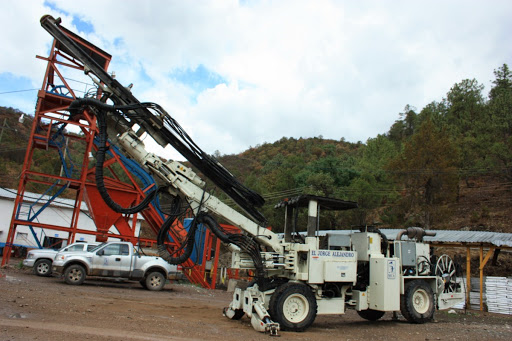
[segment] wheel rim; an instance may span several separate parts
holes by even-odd
[[[426,313],[428,311],[430,303],[429,298],[429,297],[426,291],[422,289],[418,289],[413,295],[412,300],[413,306],[417,313],[422,314]]]
[[[161,278],[158,276],[152,276],[150,279],[150,286],[153,287],[159,287],[161,284]]]
[[[309,312],[309,303],[306,297],[300,294],[292,294],[284,301],[283,308],[283,314],[286,319],[291,322],[298,323],[303,321],[307,316]]]
[[[82,272],[80,270],[76,269],[72,269],[69,274],[68,277],[71,281],[75,281],[75,282],[79,281],[82,277]]]
[[[38,265],[37,268],[38,273],[42,274],[46,274],[49,270],[49,268],[48,264],[44,263],[42,263]]]

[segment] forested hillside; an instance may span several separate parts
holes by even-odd
[[[438,229],[472,229],[511,232],[512,176],[512,73],[506,64],[495,70],[495,79],[488,93],[476,79],[466,79],[453,85],[446,96],[420,109],[407,105],[387,132],[363,142],[351,143],[344,140],[329,140],[319,136],[314,138],[284,137],[273,143],[264,142],[237,155],[215,155],[223,165],[249,187],[262,194],[268,200],[262,211],[275,231],[282,231],[283,213],[272,208],[281,199],[302,193],[313,194],[357,201],[360,209],[339,213],[329,212],[323,215],[321,225],[325,230],[376,224],[387,227],[419,226]],[[13,108],[0,108],[0,162],[1,186],[16,189],[31,124],[30,120],[19,123],[20,112]],[[52,174],[59,163],[46,157],[43,151],[37,151],[35,168]]]
[[[33,123],[33,117],[16,109],[10,108],[0,107],[0,187],[15,189],[18,187],[21,172]],[[66,141],[64,135],[60,134],[52,135],[52,139],[53,147],[34,149],[30,170],[36,173],[48,174],[58,176],[63,174],[61,157],[65,160],[68,170],[73,178],[79,178],[82,160],[85,148],[85,142],[78,140],[70,139]],[[28,182],[27,189],[28,192],[42,193],[48,191],[48,186],[36,181]],[[76,194],[64,192],[63,197],[74,198]],[[40,181],[54,181],[43,177],[36,177]],[[43,136],[47,133],[44,129],[37,132]],[[60,145],[61,156],[55,145]],[[67,134],[77,136],[73,133],[67,132]],[[50,191],[46,194],[55,194]],[[52,190],[56,191],[57,187]]]
[[[417,226],[440,229],[457,229],[464,228],[512,232],[510,225],[512,193],[512,73],[506,64],[494,71],[495,79],[487,96],[482,85],[475,79],[466,79],[454,85],[443,98],[419,109],[407,104],[387,133],[379,135],[364,142],[354,143],[324,139],[320,136],[312,139],[285,137],[273,143],[263,143],[240,154],[219,157],[221,162],[238,176],[250,187],[263,194],[269,203],[262,210],[272,226],[278,230],[282,228],[282,213],[274,213],[273,206],[280,198],[300,193],[308,193],[358,201],[359,209],[341,214],[329,214],[321,223],[323,228],[336,229],[377,223],[387,227]]]
[[[17,188],[19,177],[24,159],[28,140],[32,123],[32,120],[19,110],[11,108],[0,107],[0,187]]]

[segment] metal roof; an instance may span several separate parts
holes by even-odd
[[[431,232],[435,232],[436,236],[432,237],[426,236],[423,238],[425,242],[442,243],[452,243],[479,244],[493,245],[499,247],[512,247],[512,233],[504,233],[481,231],[465,231],[443,230],[426,230]],[[359,230],[329,230],[325,231],[319,231],[319,236],[324,236],[327,234],[338,234],[347,235],[355,232],[359,232]],[[384,233],[389,240],[395,240],[401,229],[380,229],[381,232]],[[408,239],[406,235],[402,236],[402,240],[406,240]]]

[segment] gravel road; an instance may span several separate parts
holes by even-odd
[[[31,274],[30,270],[10,267],[0,270],[0,340],[175,340],[263,340],[271,337],[254,331],[246,317],[239,321],[232,321],[222,316],[222,308],[230,303],[231,294],[221,290],[207,290],[187,284],[168,283],[162,292],[151,292],[143,289],[138,283],[88,280],[81,286],[69,286],[57,277],[43,278]],[[282,340],[483,340],[510,340],[512,336],[512,320],[510,316],[471,311],[452,314],[441,312],[436,313],[434,322],[421,325],[408,324],[402,319],[394,321],[390,312],[377,322],[369,322],[362,319],[353,311],[349,311],[345,315],[319,316],[311,328],[302,333],[280,332]]]

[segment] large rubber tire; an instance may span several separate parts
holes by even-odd
[[[384,311],[381,311],[369,309],[368,310],[358,311],[357,312],[359,316],[369,321],[376,321],[383,317],[385,313]]]
[[[146,288],[147,289],[151,291],[158,291],[162,290],[165,285],[166,281],[166,280],[163,274],[157,271],[153,271],[155,272],[152,272],[147,275],[145,280]]]
[[[401,312],[405,319],[411,323],[422,324],[432,320],[435,312],[434,295],[432,290],[429,284],[423,280],[414,280],[406,284],[404,296],[402,294],[400,304]]]
[[[47,259],[42,259],[35,262],[33,269],[35,274],[39,276],[46,277],[47,277],[51,276],[52,272],[52,261],[51,261]]]
[[[64,279],[67,284],[74,285],[81,285],[85,280],[86,276],[86,272],[84,267],[80,265],[76,264],[70,266],[65,269],[64,274]]]
[[[279,323],[281,330],[286,330],[300,332],[308,328],[315,320],[317,313],[317,303],[314,295],[312,291],[307,285],[300,283],[294,283],[288,282],[277,288],[271,298],[269,304],[269,312],[273,320]]]
[[[141,286],[145,289],[148,289],[146,283],[146,278],[143,279],[139,281],[139,282]]]

